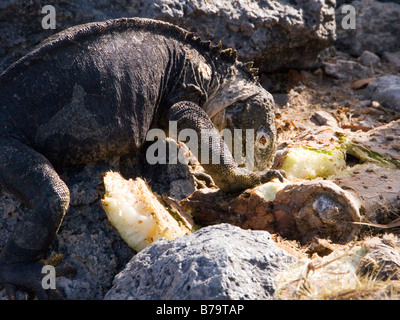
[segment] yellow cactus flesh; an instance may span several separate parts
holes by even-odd
[[[108,172],[104,178],[104,182],[106,193],[101,202],[109,220],[119,233],[123,239],[129,246],[138,251],[143,249],[159,238],[164,237],[170,240],[190,233],[188,227],[175,220],[151,191],[146,183],[141,178],[126,180],[119,173],[113,172]]]
[[[288,177],[292,177],[302,179],[313,179],[317,177],[328,177],[344,169],[346,165],[344,152],[340,149],[327,150],[302,147],[290,148],[282,168],[287,173]]]

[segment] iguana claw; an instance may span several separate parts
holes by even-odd
[[[262,183],[266,183],[274,179],[274,178],[278,178],[280,182],[283,182],[286,177],[286,175],[285,171],[281,170],[278,170],[271,169],[267,170],[260,172],[260,182]]]
[[[42,273],[43,263],[39,262],[34,262],[30,263],[18,263],[7,265],[0,267],[0,282],[6,290],[6,294],[10,300],[17,300],[17,289],[21,289],[29,293],[33,293],[35,298],[42,300],[64,300],[65,298],[63,294],[57,289],[45,289],[42,283],[45,274]],[[56,276],[69,275],[75,273],[76,269],[69,267],[56,267]]]

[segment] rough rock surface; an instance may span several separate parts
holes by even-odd
[[[313,1],[304,0],[298,1],[276,1],[272,0],[258,1],[207,1],[197,0],[189,1],[157,0],[152,3],[148,3],[139,11],[140,16],[153,17],[175,23],[199,34],[204,38],[216,41],[222,40],[223,44],[238,49],[239,59],[255,61],[257,66],[266,72],[276,70],[280,68],[301,68],[310,67],[316,64],[316,59],[320,51],[332,44],[335,39],[334,1],[327,1],[323,0]]]
[[[370,76],[368,68],[355,61],[350,61],[339,59],[334,63],[328,62],[323,62],[323,67],[326,74],[335,78],[343,81],[347,81],[355,79],[365,78]]]
[[[62,170],[60,175],[69,187],[71,195],[71,204],[53,244],[48,253],[48,258],[58,253],[66,255],[59,266],[68,265],[73,266],[77,271],[76,276],[60,277],[56,278],[56,287],[65,294],[67,299],[101,299],[110,287],[114,276],[121,270],[130,259],[134,253],[123,241],[115,229],[111,226],[101,205],[100,200],[102,196],[98,186],[101,182],[103,173],[109,170],[117,170],[119,162],[107,162],[94,164],[83,167],[70,168]],[[0,212],[2,216],[0,220],[0,249],[4,245],[20,216],[24,214],[29,214],[29,210],[17,199],[6,191],[0,190]],[[5,298],[4,290],[0,290],[0,299]]]
[[[27,52],[36,44],[45,38],[68,27],[83,23],[121,17],[130,17],[134,16],[152,18],[168,21],[198,33],[203,38],[217,42],[222,40],[224,46],[231,46],[238,50],[239,58],[245,61],[255,61],[262,70],[269,71],[284,67],[310,67],[316,63],[316,59],[321,50],[332,44],[335,39],[335,24],[334,1],[326,0],[278,1],[274,0],[256,1],[212,1],[196,0],[186,1],[164,0],[147,1],[121,0],[110,2],[103,0],[99,1],[79,0],[55,0],[50,3],[56,8],[56,29],[43,29],[41,22],[45,15],[41,11],[43,6],[50,4],[45,1],[37,0],[26,1],[22,0],[8,0],[0,4],[0,71]]]
[[[275,289],[274,280],[276,273],[297,260],[281,249],[276,247],[269,233],[265,231],[249,231],[227,224],[222,224],[203,228],[191,235],[168,242],[164,239],[160,239],[139,253],[129,262],[124,270],[116,276],[111,290],[107,292],[105,299],[203,299],[271,299]]]
[[[396,51],[398,52],[384,52],[383,54],[383,58],[391,64],[394,68],[399,69],[400,69],[400,51]]]
[[[373,81],[367,86],[366,91],[366,96],[369,98],[374,100],[387,107],[400,112],[400,76],[382,76]]]
[[[367,50],[365,50],[358,59],[361,64],[367,67],[375,66],[380,64],[380,57],[375,54]]]
[[[135,252],[123,241],[117,231],[112,227],[100,202],[104,193],[103,176],[108,170],[119,171],[127,178],[134,178],[141,175],[140,156],[127,156],[84,166],[66,168],[59,170],[60,176],[66,183],[70,189],[71,199],[70,206],[58,233],[47,255],[47,258],[59,253],[65,255],[61,265],[71,265],[78,271],[75,276],[60,277],[56,278],[56,285],[59,290],[64,293],[67,299],[102,299],[104,295],[111,286],[113,278],[125,265]],[[152,173],[158,173],[158,179],[164,180],[164,183],[152,183],[153,190],[161,194],[167,194],[178,199],[189,195],[194,188],[193,179],[189,178],[188,167],[182,164],[174,165],[155,165],[147,168],[150,178]],[[29,209],[16,198],[0,187],[0,251],[17,223],[20,216],[24,214],[29,214]],[[0,300],[5,298],[5,290],[0,289]],[[23,298],[24,293],[20,292],[19,298]],[[148,179],[145,171],[143,177]]]
[[[350,4],[355,8],[356,16],[355,29],[344,29],[341,22],[348,13],[342,14],[342,6],[337,6],[336,11],[337,39],[336,44],[339,49],[346,51],[355,56],[360,56],[365,49],[377,54],[381,54],[386,51],[391,52],[400,50],[400,43],[397,38],[400,32],[400,5],[397,1],[385,2],[370,0],[364,0],[362,1],[354,1]]]

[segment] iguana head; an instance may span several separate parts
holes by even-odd
[[[214,47],[208,42],[203,42],[192,34],[188,34],[186,38],[197,46],[200,52],[206,52],[205,56],[197,59],[197,65],[191,69],[198,71],[193,73],[193,78],[197,81],[190,87],[202,90],[204,101],[201,106],[211,119],[218,130],[230,129],[233,142],[237,150],[240,143],[243,153],[242,159],[238,159],[238,152],[234,156],[235,150],[231,150],[236,162],[250,170],[260,171],[269,168],[273,160],[276,136],[275,125],[275,104],[271,95],[259,84],[257,75],[258,69],[253,68],[253,62],[243,63],[237,60],[237,52],[230,48],[222,50],[221,43]],[[240,129],[243,135],[242,141],[236,141],[234,129]],[[236,131],[236,138],[239,133]]]
[[[226,129],[230,130],[233,138],[233,146],[236,142],[236,150],[242,149],[242,159],[238,159],[239,157],[238,152],[231,150],[236,162],[250,170],[261,171],[270,167],[272,163],[275,150],[276,131],[275,128],[275,104],[272,95],[267,91],[258,83],[258,79],[251,74],[241,62],[235,62],[228,70],[226,78],[213,93],[203,107],[213,122],[216,127],[220,130]],[[242,133],[242,141],[236,141],[234,131],[235,129],[241,129]],[[238,130],[236,130],[236,135],[238,135]]]
[[[274,101],[271,95],[260,87],[259,93],[246,99],[237,101],[225,109],[225,128],[233,132],[233,148],[239,151],[232,150],[236,161],[239,165],[243,165],[250,170],[261,171],[270,167],[274,158],[276,134],[275,128]],[[240,147],[242,151],[242,159],[238,159],[240,152]],[[238,137],[241,132],[242,141]],[[236,139],[234,132],[235,128],[236,130]],[[237,129],[241,129],[239,132]]]

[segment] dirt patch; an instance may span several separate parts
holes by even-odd
[[[307,128],[315,126],[315,121],[312,121],[314,115],[321,111],[327,112],[337,123],[340,128],[354,132],[358,130],[367,131],[400,118],[400,113],[365,97],[365,88],[352,89],[353,83],[362,79],[354,79],[340,80],[326,74],[322,67],[315,70],[301,71],[293,70],[283,73],[262,76],[262,83],[274,96],[277,103],[276,120],[279,144],[295,141]],[[372,78],[386,75],[400,75],[389,63],[382,61],[380,66],[375,66],[371,71]],[[331,50],[330,55],[326,60],[335,61],[340,57],[341,53]],[[356,58],[347,57],[352,62]]]

